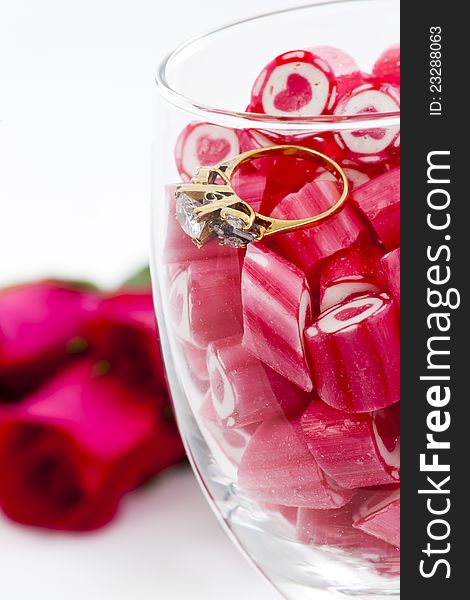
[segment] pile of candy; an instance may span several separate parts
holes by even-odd
[[[234,130],[207,123],[192,122],[182,131],[176,146],[176,164],[182,180],[190,180],[199,165],[214,165],[247,150],[282,143],[301,145],[322,152],[342,165],[352,190],[344,210],[321,225],[246,244],[228,237],[222,246],[213,241],[198,250],[186,234],[196,234],[201,222],[179,209],[175,220],[174,186],[167,189],[171,211],[164,253],[169,275],[172,326],[193,374],[207,394],[197,417],[215,455],[234,475],[241,493],[296,523],[298,541],[393,557],[399,546],[399,396],[400,134],[398,126],[377,127],[377,119],[373,127],[344,128],[320,134],[274,135],[264,130]],[[371,74],[363,72],[352,57],[335,48],[323,46],[283,53],[265,66],[254,83],[248,111],[278,116],[313,117],[399,112],[399,45],[389,48],[377,59]],[[334,177],[314,162],[283,156],[259,159],[238,172],[234,184],[239,196],[262,214],[285,219],[296,219],[318,214],[333,204],[340,193]]]

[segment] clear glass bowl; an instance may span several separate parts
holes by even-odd
[[[190,41],[169,55],[158,70],[159,104],[152,165],[152,273],[157,314],[167,372],[179,427],[196,476],[227,532],[286,598],[300,600],[339,595],[379,599],[399,596],[399,550],[351,525],[373,496],[396,493],[395,485],[351,493],[319,469],[303,438],[305,422],[300,419],[311,401],[318,401],[310,383],[312,367],[303,336],[303,326],[318,316],[319,261],[342,247],[359,243],[381,255],[386,251],[374,228],[348,206],[341,214],[340,234],[330,249],[324,240],[313,258],[302,254],[312,235],[322,236],[319,229],[249,245],[252,256],[246,261],[246,250],[210,242],[198,250],[176,220],[175,185],[195,174],[196,166],[218,156],[231,156],[246,149],[285,142],[317,148],[347,168],[352,187],[398,166],[398,151],[373,163],[337,149],[344,139],[398,140],[399,111],[313,117],[264,115],[242,112],[249,102],[252,85],[263,66],[282,52],[324,44],[340,48],[353,56],[366,73],[383,50],[399,40],[399,3],[394,0],[354,0],[343,2],[321,2],[236,23]],[[309,179],[322,175],[321,165],[275,158],[242,170],[233,180],[239,195],[266,215],[290,192],[297,192],[307,171]],[[214,128],[200,130],[208,145],[192,147],[191,132],[203,123],[224,127],[218,140]],[[331,180],[317,183],[330,199],[339,191]],[[373,428],[374,444],[380,443],[379,417],[362,426]],[[368,311],[384,291],[366,285],[364,293],[376,293]],[[359,299],[354,315],[364,310]],[[342,437],[336,438],[336,447],[343,445]],[[296,266],[285,271],[287,260]],[[336,303],[335,292],[327,304]],[[265,254],[251,247],[266,248]],[[358,443],[367,443],[359,434]]]

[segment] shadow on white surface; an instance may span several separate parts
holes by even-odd
[[[108,527],[94,533],[75,535],[51,533],[17,526],[0,517],[0,597],[4,600],[238,600],[280,600],[280,596],[244,558],[225,535],[202,495],[189,468],[170,471],[150,486],[131,494],[126,498],[115,521]]]

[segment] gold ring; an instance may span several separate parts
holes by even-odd
[[[201,247],[208,241],[217,237],[220,243],[237,247],[244,247],[250,242],[259,241],[264,237],[319,225],[342,209],[348,196],[348,181],[342,168],[333,160],[320,152],[297,145],[277,145],[253,150],[240,154],[229,160],[214,166],[201,166],[190,183],[180,184],[176,189],[176,214],[181,226],[197,246]],[[245,201],[236,194],[231,184],[231,178],[235,170],[243,164],[272,154],[311,159],[321,162],[323,167],[334,175],[341,187],[341,196],[331,207],[319,214],[304,219],[292,220],[277,219],[259,214]]]

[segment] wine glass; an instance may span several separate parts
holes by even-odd
[[[315,3],[235,23],[184,43],[161,63],[157,75],[159,102],[152,166],[152,272],[156,309],[166,368],[178,424],[195,474],[207,498],[228,534],[287,599],[299,600],[340,595],[375,599],[399,596],[399,554],[397,539],[399,496],[397,371],[398,321],[396,213],[377,216],[366,207],[377,198],[367,185],[371,180],[390,190],[399,174],[399,105],[392,85],[385,89],[369,74],[378,56],[399,38],[399,5],[395,0],[352,0]],[[245,151],[282,144],[311,148],[338,162],[349,180],[350,197],[342,211],[324,226],[255,241],[244,238],[239,227],[197,219],[192,198],[177,196],[177,187],[195,176],[198,166],[218,164]],[[354,102],[339,115],[334,112],[317,117],[283,114],[260,114],[248,106],[254,81],[263,86],[262,68],[281,53],[321,45],[336,46],[355,58],[361,70],[356,87],[388,94],[392,100],[358,109]],[[235,172],[231,183],[238,195],[257,211],[291,218],[308,217],[301,210],[324,210],[340,193],[335,174],[325,169],[325,163],[280,155],[252,161]],[[355,332],[354,351],[331,350],[346,329]],[[210,240],[199,249],[190,238],[204,238],[208,226]],[[379,531],[375,516],[387,520],[388,532]],[[386,325],[386,341],[377,334],[376,322]],[[288,88],[279,92],[275,106],[288,96]],[[365,327],[370,338],[366,345],[359,337]],[[341,387],[345,377],[351,378],[348,390]]]

